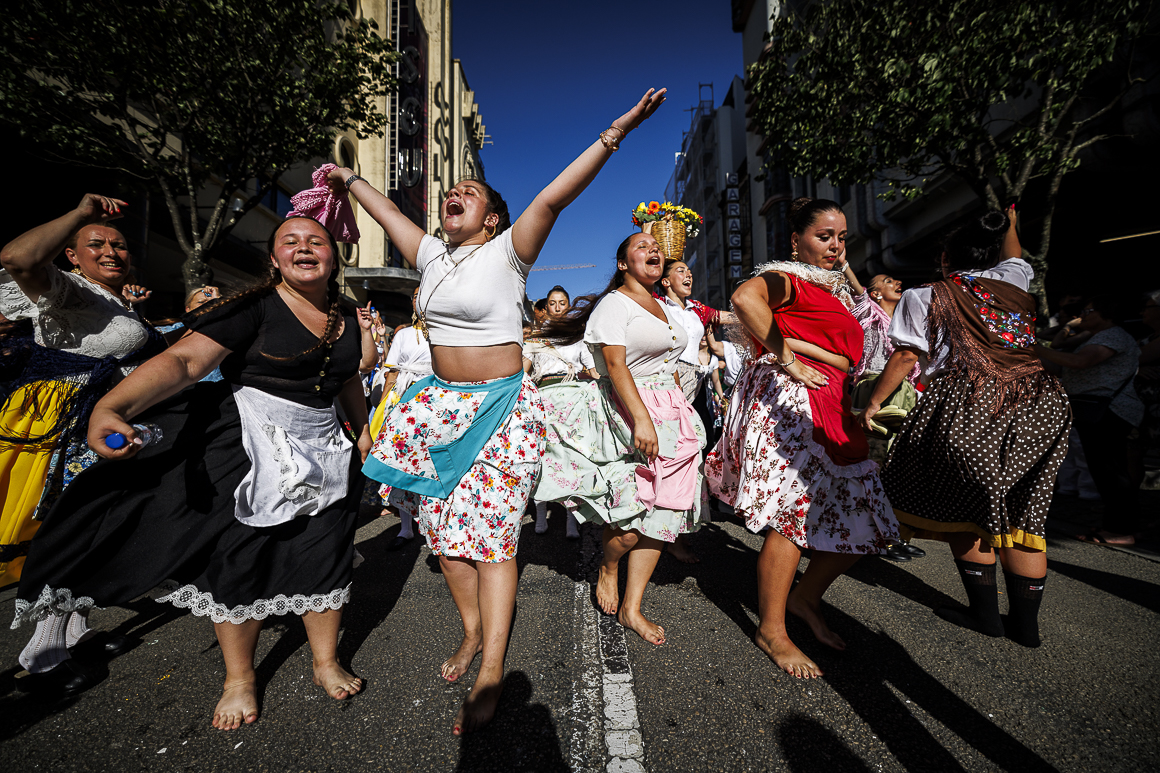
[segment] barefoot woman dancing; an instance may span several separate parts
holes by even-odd
[[[361,690],[361,681],[340,667],[335,657],[342,609],[349,598],[358,502],[356,455],[337,418],[334,401],[339,399],[365,453],[370,445],[363,394],[357,373],[361,339],[354,311],[341,303],[337,281],[337,247],[325,228],[307,216],[286,219],[270,236],[267,280],[239,294],[201,307],[190,320],[191,334],[135,370],[95,406],[88,427],[88,446],[107,458],[76,478],[50,512],[32,549],[16,603],[18,621],[78,609],[123,604],[164,584],[168,592],[157,599],[211,618],[225,662],[226,680],[212,725],[230,731],[259,717],[253,657],[263,620],[270,615],[301,614],[313,655],[313,679],[333,698],[344,699]],[[162,436],[144,448],[130,421],[158,425]],[[130,441],[117,451],[105,441],[116,432]],[[224,381],[197,383],[219,365]]]
[[[840,651],[846,647],[842,639],[829,629],[820,614],[821,597],[832,582],[854,564],[860,554],[877,554],[897,535],[897,527],[879,478],[877,464],[868,460],[868,445],[848,408],[848,374],[863,352],[862,328],[850,312],[854,304],[846,279],[832,267],[845,250],[846,220],[839,205],[833,201],[798,198],[788,213],[795,261],[768,263],[732,295],[734,310],[756,346],[756,359],[738,380],[720,441],[706,459],[705,474],[714,493],[745,516],[747,528],[755,533],[770,525],[758,562],[759,627],[755,642],[781,668],[795,677],[815,678],[823,673],[789,638],[784,624],[787,610],[806,621],[820,642]],[[802,550],[814,550],[800,584],[790,593]]]
[[[549,435],[559,440],[549,444],[537,496],[545,500],[570,499],[578,503],[577,517],[604,524],[602,561],[596,599],[606,614],[617,614],[620,622],[654,645],[665,642],[665,630],[642,615],[641,600],[664,545],[697,528],[703,479],[698,470],[706,436],[700,419],[683,395],[677,373],[678,359],[688,342],[677,310],[654,300],[650,291],[662,273],[663,252],[652,234],[632,234],[617,250],[617,269],[607,288],[578,311],[547,326],[545,334],[568,343],[581,335],[593,351],[600,382],[580,384],[567,400],[554,400],[548,415]],[[628,554],[628,574],[623,604],[619,600],[618,564]]]
[[[347,168],[330,174],[332,188],[346,187],[381,225],[408,262],[423,272],[418,301],[420,321],[430,337],[434,375],[413,385],[385,421],[364,471],[376,480],[420,495],[418,523],[439,563],[465,627],[463,643],[442,668],[443,678],[454,682],[467,671],[475,655],[482,652],[482,664],[474,686],[452,725],[455,735],[475,730],[492,719],[502,690],[504,661],[518,583],[515,557],[522,515],[539,471],[544,436],[541,400],[522,368],[522,313],[526,279],[560,212],[587,187],[623,139],[664,102],[664,91],[649,90],[629,112],[617,119],[535,199],[513,225],[502,197],[483,181],[466,180],[453,187],[440,210],[447,243],[427,235],[385,197]]]

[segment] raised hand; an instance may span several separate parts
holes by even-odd
[[[96,194],[86,194],[76,208],[78,213],[90,224],[105,222],[123,217],[120,211],[121,206],[128,206],[125,201]]]
[[[356,308],[358,321],[360,328],[365,331],[371,331],[374,326],[374,321],[372,304],[369,300],[365,308],[362,307]]]
[[[650,88],[635,106],[622,116],[614,121],[612,126],[622,131],[626,134],[636,128],[654,113],[665,100],[666,88],[662,88],[658,91]]]

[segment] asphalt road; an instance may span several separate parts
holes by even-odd
[[[666,626],[668,642],[657,649],[629,633],[625,638],[630,677],[646,770],[937,771],[1151,771],[1160,767],[1160,723],[1157,716],[1160,564],[1146,557],[1053,537],[1049,542],[1049,573],[1041,625],[1045,645],[1036,651],[955,628],[932,614],[931,607],[964,598],[945,546],[927,541],[928,558],[901,565],[866,558],[827,595],[830,625],[850,644],[846,654],[824,652],[802,624],[789,631],[826,671],[825,678],[802,683],[780,673],[750,641],[756,626],[755,562],[761,539],[724,516],[693,537],[703,562],[689,567],[664,556],[645,597],[645,612]],[[209,725],[224,673],[210,622],[148,600],[92,614],[93,626],[136,638],[136,648],[105,665],[105,681],[71,700],[16,692],[16,657],[31,629],[0,633],[0,649],[12,666],[0,673],[0,761],[18,770],[228,770],[555,771],[640,770],[608,756],[611,731],[608,634],[619,629],[605,620],[598,649],[590,586],[597,532],[586,529],[584,544],[565,540],[560,517],[542,537],[525,525],[518,558],[521,574],[506,686],[497,719],[488,729],[460,740],[450,735],[451,722],[475,671],[461,684],[446,684],[438,667],[460,640],[458,618],[432,555],[416,541],[399,552],[386,551],[398,521],[368,517],[358,536],[366,561],[355,573],[354,597],[345,617],[339,657],[368,682],[363,694],[343,703],[329,699],[310,680],[310,652],[298,619],[268,619],[259,646],[262,717],[256,724],[226,734]],[[13,614],[12,592],[0,593],[0,614]]]

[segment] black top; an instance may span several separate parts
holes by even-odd
[[[189,328],[206,336],[233,352],[223,361],[220,369],[226,382],[256,388],[275,396],[312,408],[328,408],[349,379],[356,375],[361,357],[361,338],[355,313],[344,304],[340,306],[344,322],[343,333],[333,344],[326,344],[306,356],[294,356],[317,344],[318,337],[301,323],[276,291],[260,298],[231,302],[189,319]],[[273,359],[266,354],[276,357],[292,357],[286,360]]]

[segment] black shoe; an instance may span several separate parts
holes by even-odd
[[[106,655],[113,657],[121,655],[131,650],[135,646],[136,641],[125,636],[111,636],[103,643],[103,649]]]
[[[912,560],[910,555],[898,545],[890,544],[880,555],[881,557],[891,561],[900,562],[907,562]]]
[[[17,688],[22,692],[50,692],[65,696],[76,695],[96,685],[100,680],[78,664],[72,658],[59,664],[47,672],[31,674],[16,680]]]
[[[926,552],[922,549],[907,543],[902,543],[895,546],[904,552],[912,558],[921,558],[926,556]]]
[[[407,545],[414,537],[408,538],[400,536],[396,536],[387,547],[388,551],[396,551]]]

